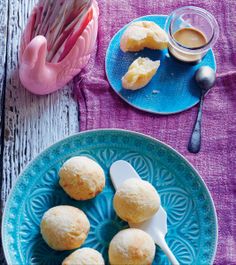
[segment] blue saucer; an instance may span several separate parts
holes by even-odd
[[[216,70],[216,63],[212,49],[207,53],[202,62],[196,65],[190,65],[179,62],[170,56],[167,49],[163,51],[155,51],[147,49],[136,53],[125,53],[120,50],[120,39],[127,26],[125,26],[112,39],[108,48],[106,56],[106,72],[109,83],[114,90],[121,98],[134,107],[144,111],[160,114],[172,114],[184,111],[192,107],[198,103],[200,98],[200,92],[194,80],[194,74],[200,66],[207,65]],[[148,57],[153,60],[161,60],[161,65],[151,82],[145,87],[136,91],[129,91],[122,88],[121,79],[127,71],[131,63],[140,56],[143,57]],[[144,20],[149,21],[153,21],[163,28],[166,22],[167,16],[157,15],[152,15],[139,18],[134,21]]]

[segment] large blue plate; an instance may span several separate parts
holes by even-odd
[[[199,67],[206,65],[216,69],[215,59],[212,50],[209,51],[200,64],[193,66],[179,62],[171,57],[169,55],[167,50],[161,51],[155,51],[147,49],[137,53],[125,53],[120,50],[120,39],[127,26],[125,26],[112,39],[108,48],[106,56],[106,72],[109,83],[113,89],[121,98],[134,107],[148,112],[162,114],[171,114],[180,112],[189,109],[199,102],[200,96],[200,91],[194,80],[194,74]],[[151,82],[145,87],[136,91],[129,91],[122,88],[121,79],[127,71],[131,63],[140,56],[143,57],[148,57],[153,60],[161,60],[161,65]],[[167,16],[153,15],[139,18],[134,21],[142,20],[153,21],[163,28],[166,22]]]
[[[43,240],[40,234],[39,225],[44,212],[54,206],[64,204],[72,205],[83,209],[89,218],[91,225],[91,229],[84,246],[95,248],[102,253],[107,263],[107,252],[109,243],[114,234],[128,225],[117,217],[112,206],[112,201],[114,190],[108,174],[109,168],[114,161],[123,159],[131,163],[143,179],[147,180],[154,185],[160,194],[162,203],[168,214],[168,228],[167,241],[170,247],[182,265],[187,264],[205,265],[212,263],[215,255],[217,240],[217,220],[214,205],[208,190],[202,179],[193,167],[178,153],[164,144],[152,138],[132,132],[117,130],[96,130],[77,134],[53,145],[41,154],[32,162],[28,166],[19,177],[9,197],[4,213],[2,227],[2,240],[6,259],[9,265],[34,265],[39,264],[50,265],[59,265],[70,252],[68,251],[58,252],[49,248]],[[58,184],[58,171],[62,164],[69,158],[76,155],[85,155],[94,159],[102,166],[106,174],[106,186],[103,192],[94,199],[83,202],[78,202],[69,198]],[[154,264],[169,264],[161,250],[157,247],[156,255]]]

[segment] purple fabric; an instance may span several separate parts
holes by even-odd
[[[136,0],[99,0],[100,13],[99,32],[97,46],[88,65],[83,71],[75,83],[78,98],[80,114],[80,131],[98,128],[121,128],[141,132],[155,137],[172,146],[186,157],[198,170],[206,182],[213,197],[217,211],[219,224],[219,241],[215,264],[236,264],[236,189],[236,68],[236,0],[196,0],[192,1],[168,0],[150,1]],[[206,9],[214,14],[220,26],[220,37],[214,49],[216,55],[218,71],[217,83],[214,89],[206,98],[204,108],[202,130],[203,139],[201,152],[197,155],[189,154],[186,148],[195,119],[197,111],[197,107],[176,115],[166,116],[153,115],[136,110],[124,102],[112,91],[106,78],[104,67],[105,54],[111,37],[124,25],[137,17],[150,14],[168,14],[175,9],[186,5],[195,5]]]

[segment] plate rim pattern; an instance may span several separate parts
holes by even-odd
[[[106,134],[114,135],[118,134],[124,136],[132,137],[132,136],[147,140],[151,145],[158,145],[164,148],[169,152],[176,156],[185,163],[185,164],[193,173],[197,177],[207,193],[214,219],[215,223],[214,248],[211,260],[211,264],[213,264],[215,257],[217,249],[218,239],[218,225],[217,214],[213,199],[209,190],[204,180],[192,164],[180,153],[169,145],[151,136],[141,133],[133,131],[121,129],[95,129],[93,130],[89,130],[73,134],[55,143],[47,148],[43,151],[30,162],[27,164],[22,172],[18,177],[8,196],[3,213],[2,218],[1,232],[2,236],[2,243],[3,249],[7,264],[11,264],[14,259],[11,254],[14,249],[9,249],[9,242],[7,242],[8,237],[7,226],[11,212],[12,205],[18,206],[16,202],[22,192],[22,186],[20,190],[20,185],[22,185],[26,188],[30,183],[22,183],[24,179],[24,176],[36,162],[46,155],[52,150],[56,148],[73,140],[77,139],[88,136],[105,133]],[[24,201],[22,199],[21,203]]]

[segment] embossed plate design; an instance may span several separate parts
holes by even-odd
[[[56,205],[66,204],[78,207],[85,211],[91,223],[91,228],[84,246],[95,248],[102,253],[107,263],[107,252],[109,243],[112,237],[120,230],[128,226],[117,217],[112,206],[112,201],[114,190],[108,174],[110,165],[117,160],[123,159],[131,163],[143,179],[153,184],[160,194],[162,203],[168,214],[168,227],[167,242],[181,264],[194,265],[211,264],[214,259],[217,242],[217,220],[214,205],[208,190],[202,179],[193,167],[178,153],[163,143],[147,136],[132,132],[120,130],[97,130],[80,133],[65,139],[55,144],[46,150],[30,163],[18,179],[10,195],[5,208],[2,225],[2,240],[6,259],[9,265],[15,264],[20,265],[32,264],[59,265],[71,251],[58,252],[51,249],[44,242],[40,234],[39,225],[44,212]],[[58,184],[58,170],[66,160],[75,155],[84,155],[95,159],[103,168],[106,174],[106,186],[103,192],[94,199],[82,202],[78,202],[69,198]],[[153,264],[169,264],[161,250],[157,247],[155,260]]]
[[[138,109],[145,111],[164,115],[177,113],[189,109],[199,102],[200,96],[200,90],[194,80],[194,74],[200,66],[207,65],[216,70],[216,65],[214,55],[212,50],[209,51],[202,61],[202,62],[194,66],[187,64],[181,63],[169,56],[167,49],[163,51],[155,51],[148,49],[134,53],[129,52],[125,53],[120,50],[120,41],[121,37],[128,25],[126,25],[113,37],[107,50],[106,59],[106,72],[109,83],[115,92],[124,100],[129,104]],[[123,89],[122,86],[121,79],[127,71],[131,63],[140,56],[143,57],[147,57],[153,60],[161,60],[161,65],[156,74],[147,86],[137,91],[131,91]],[[143,20],[148,21],[152,21],[156,23],[161,27],[164,28],[167,16],[159,15],[149,15],[133,20],[137,21]]]

